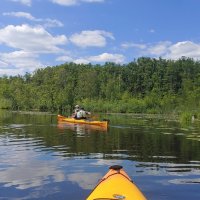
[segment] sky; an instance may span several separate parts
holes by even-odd
[[[192,58],[196,60],[200,60],[200,27],[199,23],[200,15],[200,1],[196,0],[1,0],[0,11],[0,76],[6,75],[8,76],[23,75],[26,73],[33,73],[36,69],[51,66],[59,65],[67,62],[82,63],[103,64],[106,62],[112,62],[122,64],[128,63],[140,57],[146,57],[170,59],[178,59],[183,56]]]

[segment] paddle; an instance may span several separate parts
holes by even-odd
[[[99,116],[97,115],[92,115],[88,117],[91,118],[89,119],[95,120],[99,119]]]
[[[108,121],[109,124],[110,122],[110,120],[109,119],[105,119],[105,118],[100,120],[100,116],[98,115],[90,115],[92,116],[88,116],[88,119],[95,121],[97,120],[97,121],[101,120],[99,121]]]

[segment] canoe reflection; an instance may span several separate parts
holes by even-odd
[[[107,132],[109,128],[100,126],[93,125],[83,124],[79,124],[64,122],[58,122],[58,127],[59,129],[64,131],[64,130],[68,129],[73,131],[77,133],[77,135],[83,135],[94,132]]]

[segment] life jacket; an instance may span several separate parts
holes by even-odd
[[[83,110],[79,110],[77,113],[77,117],[78,119],[85,118],[86,118],[86,112]]]

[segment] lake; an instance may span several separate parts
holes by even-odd
[[[101,115],[98,117],[110,119],[110,125],[107,130],[89,126],[60,123],[57,122],[56,115],[44,114],[34,114],[19,112],[10,112],[0,111],[0,200],[28,200],[33,199],[48,200],[65,200],[69,199],[78,200],[84,200],[95,186],[100,178],[107,172],[109,166],[117,164],[122,166],[140,189],[149,200],[200,200],[200,121],[184,125],[177,121],[164,117],[156,117],[137,115]]]

